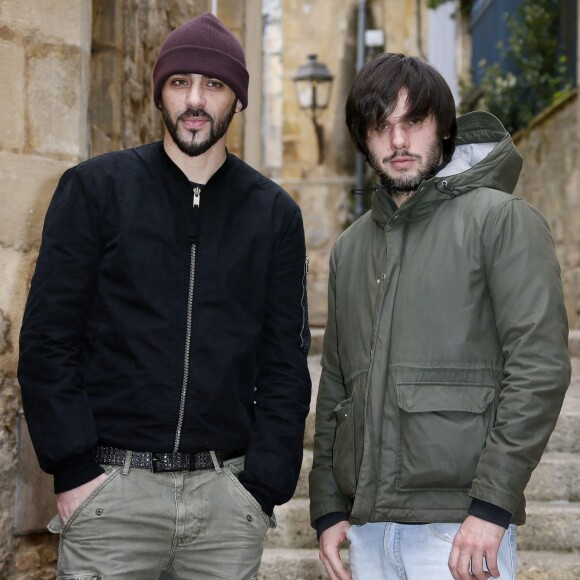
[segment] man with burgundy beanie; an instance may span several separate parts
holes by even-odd
[[[301,464],[304,423],[311,397],[306,359],[310,342],[306,303],[305,241],[300,209],[286,192],[226,150],[225,139],[233,115],[247,107],[248,76],[242,46],[217,18],[208,13],[193,19],[170,34],[162,46],[153,74],[154,99],[167,127],[162,141],[93,158],[63,173],[46,216],[42,243],[21,330],[19,376],[27,422],[41,468],[53,475],[58,512],[48,529],[60,535],[58,577],[130,580],[185,579],[256,579],[267,529],[275,525],[273,507],[289,500],[295,489]]]

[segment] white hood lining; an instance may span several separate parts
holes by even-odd
[[[496,142],[491,142],[487,143],[467,144],[457,146],[450,162],[437,173],[437,177],[445,177],[465,172],[482,161],[491,153],[498,143]]]

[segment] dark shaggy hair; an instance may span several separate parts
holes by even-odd
[[[379,126],[392,112],[396,106],[400,90],[406,90],[408,110],[403,120],[423,119],[432,114],[436,122],[438,136],[442,141],[444,161],[449,161],[455,148],[454,142],[457,131],[455,103],[453,96],[445,80],[434,67],[417,58],[395,53],[383,53],[363,66],[358,73],[350,90],[346,104],[346,123],[352,139],[357,149],[368,158],[368,148],[367,141],[370,131]]]

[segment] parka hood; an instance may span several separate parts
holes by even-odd
[[[488,112],[478,111],[465,114],[457,119],[458,128],[455,151],[450,161],[432,178],[420,185],[417,191],[397,212],[400,216],[415,219],[425,217],[441,202],[456,198],[480,188],[490,188],[513,194],[523,162],[509,134],[498,119]],[[378,189],[373,195],[373,218],[380,223],[385,223],[393,213],[386,198],[387,192]]]
[[[466,114],[458,118],[458,133],[456,139],[456,149],[450,162],[434,178],[445,177],[449,186],[460,190],[462,194],[475,188],[486,187],[512,193],[517,183],[522,166],[522,159],[517,151],[509,134],[498,119],[490,113],[480,111]]]

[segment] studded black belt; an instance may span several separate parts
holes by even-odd
[[[166,453],[136,452],[131,452],[130,467],[148,469],[154,472],[190,471],[213,469],[214,465],[210,452],[206,451],[194,453]],[[127,450],[103,446],[98,446],[95,455],[96,461],[101,464],[110,465],[124,465],[127,457]],[[226,452],[214,451],[220,467],[227,460],[244,455],[243,451]]]

